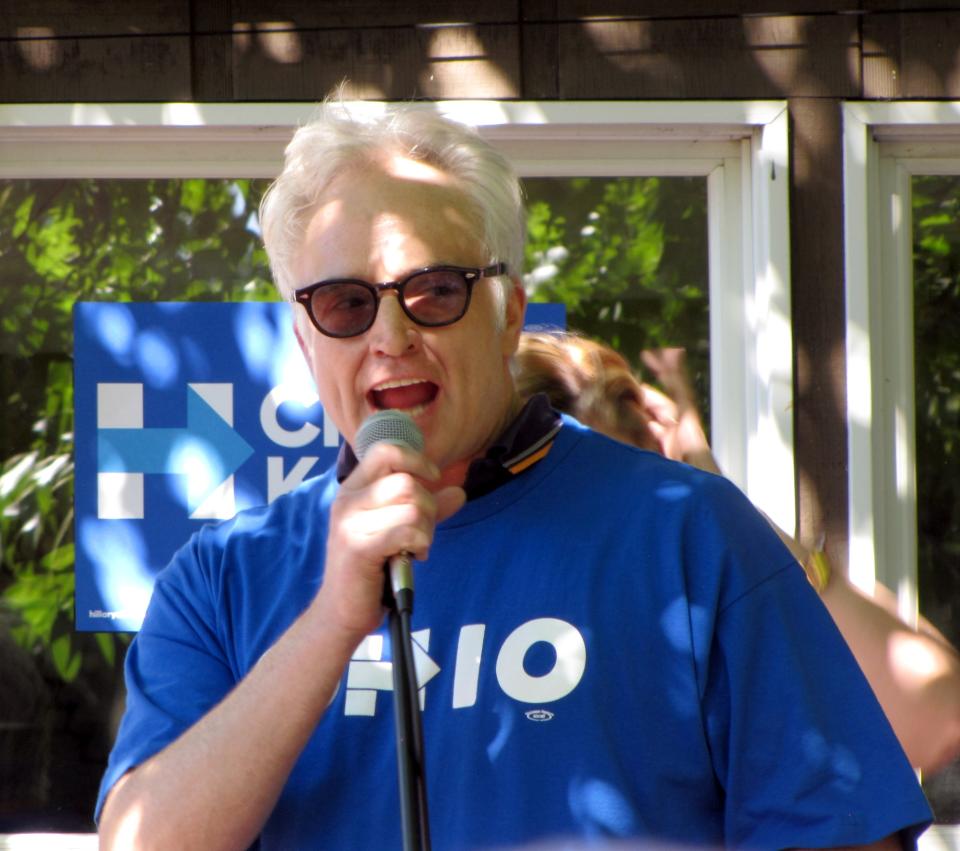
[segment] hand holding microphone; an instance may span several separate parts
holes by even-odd
[[[372,414],[361,424],[355,439],[353,449],[358,459],[362,461],[368,452],[374,445],[385,443],[400,446],[416,453],[423,453],[423,435],[413,419],[399,411],[389,409]],[[413,576],[412,565],[414,555],[405,550],[388,557],[386,565],[390,586],[398,611],[409,611],[412,605]]]
[[[441,471],[422,453],[422,437],[415,423],[402,412],[391,410],[374,413],[362,423],[352,443],[360,463],[342,483],[331,512],[324,580],[325,606],[347,630],[361,637],[376,628],[382,619],[383,564],[401,553],[420,559],[425,559],[432,541],[436,523],[451,515],[462,506],[465,496],[461,488],[436,486]],[[398,580],[403,576],[403,560],[398,560]]]

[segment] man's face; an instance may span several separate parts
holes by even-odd
[[[475,284],[467,315],[451,326],[432,328],[417,325],[404,314],[394,291],[383,292],[373,327],[357,337],[336,340],[320,333],[302,316],[296,324],[297,336],[315,378],[321,402],[345,438],[351,443],[363,419],[378,410],[395,407],[411,414],[424,434],[426,454],[445,472],[445,482],[460,484],[470,461],[484,452],[515,414],[515,400],[508,362],[517,345],[525,301],[520,285],[510,285],[504,329],[499,331],[493,287],[500,286],[498,279],[482,279]],[[398,280],[423,267],[438,264],[481,267],[488,263],[477,237],[478,225],[460,191],[450,177],[426,165],[398,157],[380,167],[371,166],[341,174],[321,198],[310,220],[294,266],[297,287],[336,277],[354,277],[373,283]]]

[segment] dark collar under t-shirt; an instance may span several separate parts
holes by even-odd
[[[561,416],[550,406],[548,398],[545,394],[537,394],[529,399],[516,417],[491,446],[483,458],[477,459],[470,464],[464,486],[468,500],[485,495],[537,463],[547,455],[562,424]],[[358,461],[351,447],[345,441],[341,446],[337,461],[336,473],[338,482],[343,481],[357,465]]]

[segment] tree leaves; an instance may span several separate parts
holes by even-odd
[[[706,182],[700,178],[620,178],[532,179],[525,181],[529,204],[526,288],[531,301],[563,302],[568,308],[568,325],[617,348],[638,370],[640,349],[681,345],[688,349],[688,362],[699,397],[708,403],[708,339]]]
[[[955,642],[960,641],[960,504],[960,350],[956,343],[956,331],[960,316],[960,178],[953,175],[914,176],[913,180],[915,388],[920,593],[925,615]]]
[[[64,680],[73,680],[93,659],[112,666],[116,657],[117,636],[80,634],[73,632],[74,562],[73,527],[73,465],[72,308],[79,300],[270,300],[276,298],[256,224],[257,205],[267,182],[247,180],[147,180],[0,180],[0,322],[4,331],[0,345],[0,383],[6,414],[0,421],[0,522],[0,606],[16,615],[12,633],[20,644],[46,660]]]

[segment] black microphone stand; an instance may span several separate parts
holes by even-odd
[[[389,610],[394,698],[394,708],[403,847],[404,851],[431,851],[427,800],[422,726],[411,630],[411,622],[413,603],[412,556],[403,553],[390,559],[385,584],[385,596]]]

